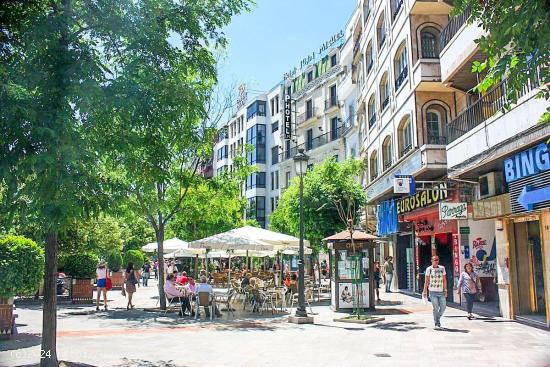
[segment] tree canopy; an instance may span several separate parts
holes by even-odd
[[[340,163],[331,158],[316,166],[304,176],[304,222],[305,238],[309,240],[315,253],[323,250],[321,239],[347,228],[338,211],[338,204],[342,206],[345,211],[352,206],[359,210],[366,201],[365,193],[357,179],[363,170],[363,164],[360,160],[350,159]],[[290,185],[284,192],[275,211],[270,215],[270,227],[275,230],[295,236],[299,235],[299,178],[295,177]]]

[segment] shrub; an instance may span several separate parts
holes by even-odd
[[[121,268],[123,261],[121,254],[117,251],[113,251],[108,255],[107,260],[108,266],[110,270],[114,272],[118,272]]]
[[[96,270],[99,259],[96,254],[88,253],[82,253],[80,254],[74,254],[68,257],[67,257],[64,269],[67,274],[75,278],[94,278],[96,275]]]
[[[128,263],[131,262],[134,264],[134,269],[140,269],[143,265],[145,261],[145,258],[143,254],[140,250],[129,250],[124,253],[123,260],[123,267],[127,267]]]
[[[20,294],[31,294],[35,292],[39,285],[44,273],[44,250],[33,241],[21,236],[9,235],[0,239],[0,297],[8,298]]]

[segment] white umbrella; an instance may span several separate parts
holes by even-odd
[[[175,237],[174,238],[163,241],[163,248],[165,253],[169,252],[173,252],[179,250],[183,250],[189,248],[188,242],[179,239]],[[142,251],[147,252],[152,252],[156,251],[158,247],[156,242],[152,242],[142,247]]]
[[[190,242],[189,245],[190,248],[199,248],[213,250],[224,250],[222,251],[232,250],[265,251],[274,250],[274,246],[270,244],[252,238],[241,232],[234,232],[237,230],[231,230],[226,232],[217,234],[212,236]]]
[[[291,248],[299,248],[299,238],[281,233],[260,228],[251,226],[244,226],[233,230],[236,234],[240,235],[244,235],[250,238],[269,244],[273,245],[275,249],[280,250]],[[304,246],[309,248],[309,241],[304,239]]]

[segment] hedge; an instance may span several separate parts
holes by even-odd
[[[82,253],[80,254],[74,254],[67,257],[64,269],[67,274],[75,278],[95,278],[97,266],[100,259],[95,254],[91,253]]]
[[[121,268],[123,263],[123,260],[121,255],[118,251],[114,251],[109,254],[107,258],[107,261],[109,269],[114,272],[118,272]]]
[[[145,258],[143,253],[139,250],[129,250],[124,253],[123,260],[123,267],[126,268],[129,262],[132,262],[134,266],[134,269],[140,269],[143,265],[145,261]]]
[[[44,274],[44,253],[43,249],[30,239],[21,236],[9,235],[0,239],[0,297],[9,298],[19,294],[33,294],[39,286]]]

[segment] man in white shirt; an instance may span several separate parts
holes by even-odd
[[[198,294],[202,292],[206,292],[210,294],[210,302],[211,304],[214,296],[214,292],[213,289],[211,285],[207,283],[207,279],[206,276],[201,276],[200,281],[196,288],[197,300],[198,303]],[[215,311],[216,317],[221,317],[221,314],[218,309],[216,304],[215,309]],[[205,307],[205,313],[207,318],[210,317],[210,312],[208,308],[209,307]]]
[[[435,329],[441,329],[441,319],[446,307],[447,287],[447,283],[445,267],[439,265],[439,256],[432,256],[432,265],[427,268],[425,274],[425,281],[422,296],[426,298],[428,290],[433,309],[433,314],[435,325]]]

